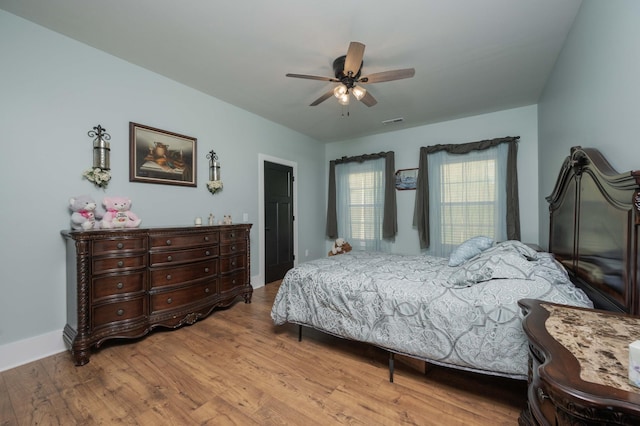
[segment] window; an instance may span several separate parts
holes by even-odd
[[[437,152],[429,155],[430,206],[432,243],[429,252],[438,256],[447,256],[457,246],[469,238],[480,235],[491,237],[495,240],[506,240],[506,161],[508,149],[507,143],[496,147],[480,151],[474,151],[464,154],[450,154],[445,151]]]
[[[349,242],[355,250],[382,250],[382,226],[384,206],[385,164],[384,157],[360,163],[353,162],[336,165],[337,213],[340,236]]]

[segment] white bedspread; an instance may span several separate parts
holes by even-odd
[[[585,294],[571,283],[564,269],[547,253],[538,253],[533,261],[512,248],[495,246],[458,267],[447,267],[447,259],[421,255],[408,256],[366,252],[354,252],[304,263],[289,271],[282,282],[271,311],[273,322],[278,325],[288,322],[309,326],[334,335],[371,344],[438,364],[490,374],[526,379],[528,350],[526,338],[521,326],[521,313],[517,303],[518,299],[531,298],[578,306],[593,306]]]

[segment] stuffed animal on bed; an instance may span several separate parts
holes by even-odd
[[[332,256],[349,252],[352,250],[352,246],[342,238],[337,238],[339,239],[336,239],[332,248],[327,255]]]
[[[71,226],[73,230],[87,230],[101,227],[99,220],[102,216],[102,213],[97,204],[89,195],[82,195],[80,196],[69,198],[69,207],[72,212],[71,217]]]
[[[139,226],[141,222],[137,215],[129,210],[131,206],[131,200],[124,197],[104,197],[103,203],[107,211],[102,220],[102,228],[134,228]]]

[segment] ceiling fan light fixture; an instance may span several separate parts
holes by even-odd
[[[333,92],[335,97],[339,99],[343,96],[346,95],[348,95],[348,89],[344,84],[340,84],[335,88]]]
[[[363,88],[359,86],[354,86],[352,90],[352,93],[357,100],[360,101],[366,94],[367,93],[366,89]]]
[[[349,95],[348,90],[347,92],[343,94],[338,97],[338,102],[342,105],[349,105]]]

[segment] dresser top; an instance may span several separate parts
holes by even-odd
[[[640,393],[640,389],[629,384],[628,377],[629,355],[628,345],[636,340],[640,340],[640,318],[606,313],[600,311],[576,309],[571,307],[542,303],[542,307],[549,312],[549,317],[546,321],[546,328],[550,335],[570,352],[577,359],[580,366],[580,378],[585,381],[612,387],[631,392]]]
[[[119,228],[83,230],[77,230],[67,229],[60,231],[63,236],[69,238],[84,238],[105,237],[136,233],[134,234],[173,232],[182,232],[186,233],[195,232],[209,232],[222,231],[234,229],[242,229],[251,230],[252,223],[238,223],[229,225],[202,225],[196,226],[192,225],[184,226],[154,227],[126,228]]]

